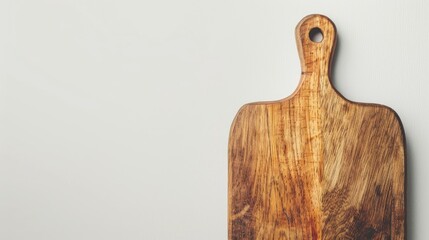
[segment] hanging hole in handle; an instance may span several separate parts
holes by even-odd
[[[312,28],[309,33],[309,37],[312,42],[318,43],[322,42],[322,41],[324,37],[322,32],[320,28],[316,27],[314,28]]]

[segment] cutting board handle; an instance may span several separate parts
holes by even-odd
[[[295,30],[297,45],[300,57],[302,74],[317,74],[321,76],[325,75],[330,76],[331,63],[336,43],[336,29],[334,24],[328,17],[318,14],[314,14],[305,17],[300,21]],[[315,41],[314,37],[317,32],[322,33],[323,39],[319,42]]]

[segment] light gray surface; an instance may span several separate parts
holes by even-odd
[[[411,239],[428,239],[427,218],[429,211],[428,171],[429,97],[429,4],[426,0],[395,1],[320,1],[218,1],[164,0],[160,1],[134,0],[99,1],[91,0],[2,0],[0,7],[0,239],[56,240],[61,239],[227,239],[227,144],[229,127],[237,110],[244,103],[263,100],[276,100],[290,95],[298,84],[300,73],[299,61],[295,44],[294,28],[301,18],[310,13],[321,13],[330,17],[336,24],[339,35],[339,43],[334,71],[334,85],[348,98],[356,101],[382,103],[396,109],[403,122],[408,142],[409,206],[408,225]]]

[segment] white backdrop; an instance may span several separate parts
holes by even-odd
[[[429,142],[429,46],[429,3],[424,0],[401,1],[397,0],[361,1],[327,0],[304,1],[280,0],[273,1],[121,0],[0,0],[0,239],[56,240],[61,239],[227,239],[227,144],[230,125],[236,112],[243,103],[265,100],[276,100],[290,95],[297,86],[301,74],[295,42],[294,29],[301,18],[311,13],[325,14],[336,23],[339,39],[333,74],[335,87],[350,100],[385,104],[395,109],[402,119],[406,131],[408,154],[408,221],[409,239],[427,239],[429,235],[427,223],[429,195],[428,186]]]

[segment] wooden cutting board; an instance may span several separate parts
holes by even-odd
[[[298,88],[290,97],[275,102],[262,102],[246,104],[240,109],[233,122],[230,133],[229,146],[229,207],[228,211],[229,239],[405,239],[405,203],[404,198],[405,160],[404,133],[399,117],[391,108],[382,105],[358,103],[347,100],[335,90],[330,81],[330,68],[336,41],[336,28],[330,19],[321,15],[311,15],[304,18],[296,28],[296,37],[302,69],[301,81]],[[323,35],[322,42],[313,42],[310,38],[310,32],[319,29]]]

